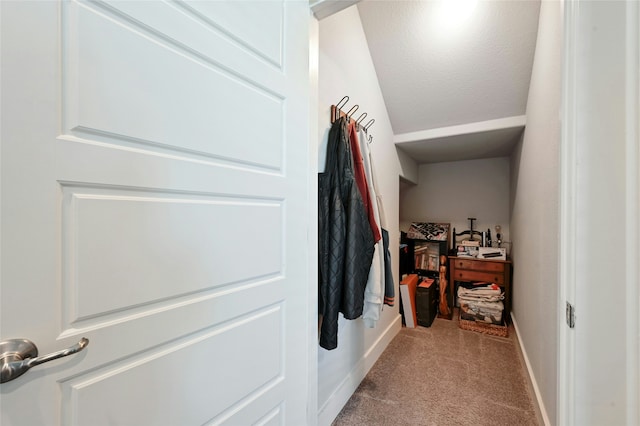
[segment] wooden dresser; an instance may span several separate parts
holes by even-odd
[[[482,282],[495,283],[504,288],[505,296],[505,318],[509,318],[511,303],[511,268],[512,264],[510,260],[505,261],[501,260],[479,259],[463,257],[455,257],[453,256],[449,258],[449,283],[451,298],[451,306],[455,306],[455,281],[472,282]]]

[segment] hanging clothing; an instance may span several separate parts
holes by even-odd
[[[329,350],[337,348],[338,317],[340,312],[348,319],[354,319],[362,316],[365,287],[374,249],[374,238],[361,195],[355,183],[353,172],[353,162],[346,118],[341,117],[332,124],[329,134],[325,172],[319,174],[318,188],[319,274],[318,292],[320,323],[320,346]]]
[[[383,303],[385,271],[384,252],[383,242],[382,239],[377,241],[374,247],[374,251],[373,260],[371,265],[365,290],[363,317],[365,326],[372,328],[376,326],[379,319]],[[380,219],[377,192],[374,183],[374,179],[372,173],[370,149],[366,135],[362,129],[359,130],[359,145],[368,191],[373,200],[371,205],[376,225],[380,223]]]
[[[373,163],[370,157],[369,159],[369,163],[371,171],[371,179],[376,195],[376,204],[378,208],[379,218],[379,222],[381,229],[383,240],[384,272],[384,304],[393,307],[395,300],[395,286],[393,278],[393,269],[389,247],[389,235],[386,229],[386,217],[384,212],[383,203],[378,187]],[[369,152],[369,157],[371,156],[370,149]]]
[[[340,180],[337,171],[343,169],[337,164],[339,160],[344,161],[344,155],[340,156],[339,151],[345,149],[340,144],[340,123],[336,121],[330,130],[328,138],[325,172],[318,175],[318,305],[320,344],[324,347],[331,346],[330,342],[334,339],[337,341],[337,318],[342,295],[343,264],[344,260],[344,236],[346,228],[346,222],[341,192],[335,188],[340,186]],[[330,253],[336,253],[330,262]]]
[[[383,228],[382,231],[383,243],[384,251],[385,281],[385,285],[384,304],[393,307],[395,300],[395,287],[393,278],[393,274],[391,256],[389,248],[389,234],[387,230]]]
[[[375,197],[372,197],[370,184],[369,186],[365,169],[363,154],[358,136],[357,124],[351,120],[348,125],[350,145],[353,159],[353,164],[354,176],[363,201],[374,237],[374,243],[380,241],[382,237],[378,223],[380,222],[375,218],[374,209]]]

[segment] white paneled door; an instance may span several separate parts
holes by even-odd
[[[308,173],[309,132],[308,2],[270,1],[157,1],[37,2],[1,1],[2,152],[1,339],[24,338],[34,341],[42,355],[68,347],[85,337],[91,342],[82,352],[37,366],[1,386],[1,425],[101,425],[304,424],[307,417],[309,329],[309,253],[306,242],[309,225]]]

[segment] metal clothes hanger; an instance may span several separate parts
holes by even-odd
[[[361,126],[361,124],[360,124],[364,119],[367,115],[367,113],[365,112],[360,115],[360,116],[356,121],[356,125],[359,126]]]
[[[374,124],[375,120],[376,119],[372,119],[367,122],[368,123],[364,126],[364,130],[368,137],[368,142],[370,145],[373,141],[373,139],[371,135],[368,135],[368,129]]]
[[[347,104],[349,100],[349,96],[345,95],[337,104],[335,110],[334,120],[332,121],[336,121],[340,116],[342,106],[343,107]]]
[[[346,114],[348,124],[351,119],[351,116],[359,109],[359,105],[357,104],[356,103]]]

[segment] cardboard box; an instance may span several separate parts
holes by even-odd
[[[506,248],[481,247],[478,247],[478,259],[497,260],[506,260]]]
[[[457,253],[456,255],[460,257],[469,257],[476,258],[478,257],[479,249],[480,247],[458,245],[457,248]]]

